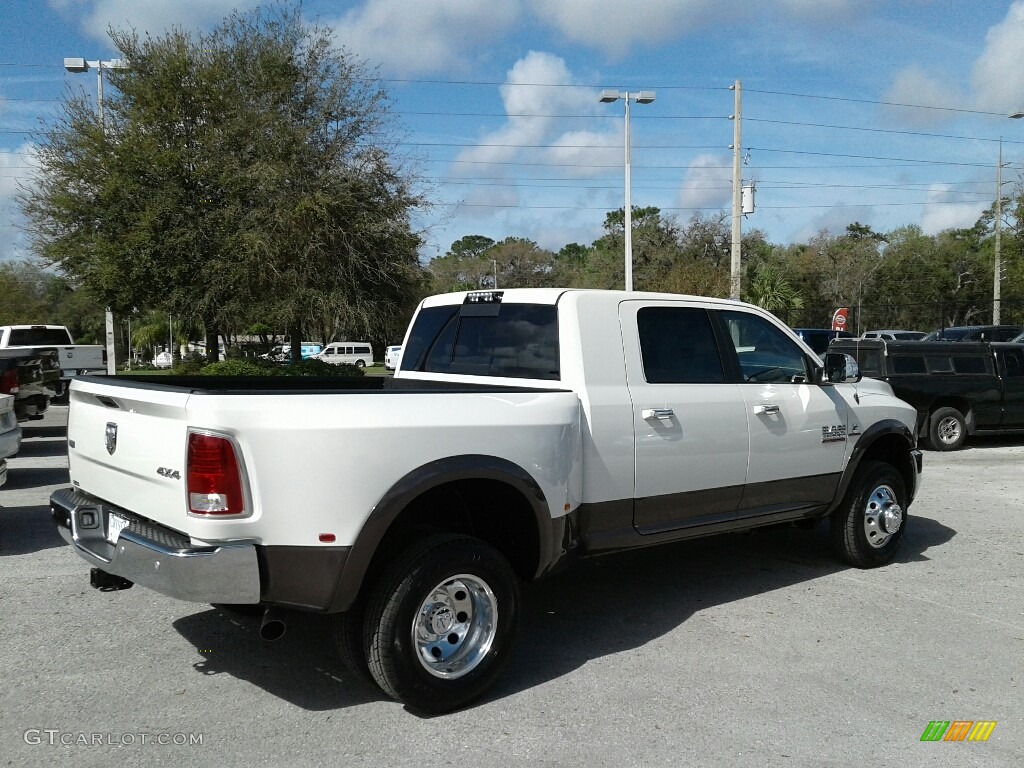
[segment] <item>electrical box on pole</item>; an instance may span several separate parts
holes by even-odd
[[[756,186],[753,181],[742,187],[741,202],[741,210],[743,215],[749,215],[755,211],[755,202]]]

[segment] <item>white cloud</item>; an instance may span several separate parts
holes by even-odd
[[[1022,55],[1024,48],[1024,2],[1019,0],[1012,4],[1004,21],[990,29],[987,34],[985,48],[975,63],[972,74],[972,83],[975,93],[975,102],[978,109],[1009,113],[1024,107],[1024,71]]]
[[[578,159],[577,175],[589,175],[594,171],[583,162],[584,156],[594,157],[587,148],[592,146],[600,148],[622,143],[615,133],[600,133],[585,131],[562,131],[559,115],[596,113],[598,105],[593,89],[576,85],[574,77],[561,58],[547,53],[532,51],[513,65],[500,91],[508,121],[502,127],[480,138],[477,146],[461,151],[458,160],[480,163],[507,163],[531,154],[547,153],[547,162],[572,162]],[[463,172],[472,172],[472,166],[465,165]],[[562,169],[571,174],[573,169]]]
[[[735,3],[718,0],[646,0],[642,2],[623,2],[619,0],[574,0],[570,2],[553,2],[549,0],[530,0],[531,7],[538,17],[558,30],[569,40],[597,48],[612,56],[621,57],[628,53],[637,43],[656,43],[683,36],[714,21],[727,16],[727,7]]]
[[[938,184],[933,186],[928,190],[927,197],[928,205],[924,206],[921,222],[921,228],[927,234],[936,234],[942,231],[953,228],[959,229],[972,227],[988,205],[984,202],[960,202],[956,199],[961,195],[950,185]]]
[[[791,238],[791,242],[807,242],[819,232],[823,230],[834,236],[842,235],[848,226],[854,222],[858,222],[872,226],[877,219],[874,207],[869,205],[852,205],[844,203],[838,203],[813,217]]]
[[[416,3],[405,0],[368,0],[360,7],[349,11],[338,19],[324,23],[335,28],[335,40],[373,65],[379,64],[384,71],[395,74],[420,74],[464,68],[471,53],[485,48],[511,30],[519,15],[519,0],[422,0]]]
[[[722,156],[703,153],[692,161],[682,182],[678,194],[678,207],[685,209],[714,208],[731,206],[731,160]],[[691,211],[683,211],[686,216],[690,216]]]
[[[900,70],[882,100],[896,104],[911,104],[926,107],[937,107],[941,109],[909,109],[905,107],[887,106],[884,111],[888,119],[906,125],[917,127],[928,127],[950,121],[951,115],[946,109],[952,105],[965,103],[965,99],[950,82],[930,75],[917,65],[913,65]]]
[[[154,36],[159,36],[175,25],[187,29],[218,23],[236,9],[243,11],[258,6],[262,0],[81,0],[75,3],[64,0],[50,0],[51,5],[59,10],[81,9],[83,31],[89,36],[99,41],[109,41],[108,28],[123,29],[133,28],[141,34],[149,33]],[[83,50],[82,54],[87,58],[95,54]]]

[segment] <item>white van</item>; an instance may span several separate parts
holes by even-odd
[[[345,342],[333,342],[327,345],[320,353],[313,356],[314,359],[319,359],[334,364],[347,364],[362,368],[373,364],[373,354],[371,345],[367,342],[343,341]]]

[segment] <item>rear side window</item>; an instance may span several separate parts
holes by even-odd
[[[923,355],[893,355],[890,359],[891,372],[894,374],[919,374],[926,373],[925,361]]]
[[[402,357],[401,370],[443,373],[458,373],[499,377],[556,380],[560,379],[557,315],[557,309],[554,305],[500,304],[495,312],[484,314],[463,312],[460,305],[426,308],[419,313]]]
[[[959,374],[985,374],[991,372],[987,358],[982,356],[971,356],[963,357],[955,356],[953,362],[955,372]]]
[[[879,350],[871,349],[860,349],[857,356],[858,360],[858,365],[863,375],[870,377],[878,377],[881,373],[881,355]]]
[[[650,383],[724,383],[723,366],[710,320],[706,311],[698,308],[668,307],[648,307],[638,310],[637,319],[645,379]]]

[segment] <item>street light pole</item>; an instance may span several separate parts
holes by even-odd
[[[629,106],[631,99],[639,104],[649,104],[655,100],[655,91],[640,91],[636,93],[622,92],[614,90],[602,90],[599,100],[602,103],[611,103],[620,99],[624,100],[625,105],[624,148],[624,173],[625,201],[624,242],[625,290],[633,291],[633,282],[632,267],[633,263],[632,252],[631,182],[630,145],[630,113]]]
[[[126,66],[122,59],[102,60],[87,60],[83,58],[64,58],[64,66],[67,71],[76,73],[87,72],[91,66],[97,69],[97,97],[98,119],[101,132],[105,132],[103,104],[103,69],[120,69]],[[116,372],[116,354],[113,315],[110,307],[105,307],[105,331],[107,355],[107,373],[113,376]]]

